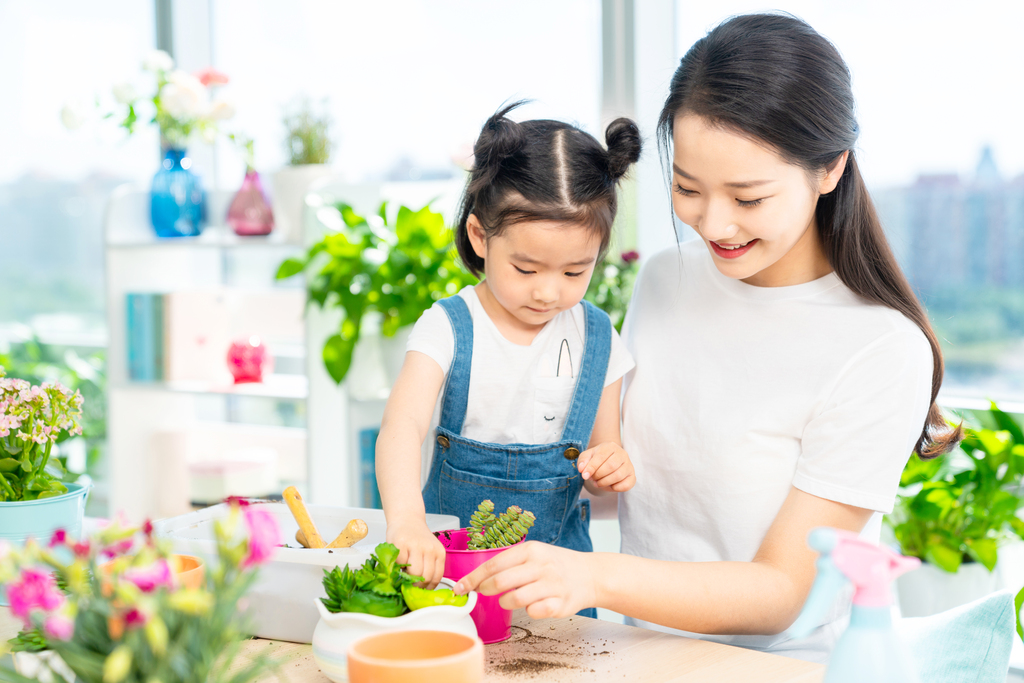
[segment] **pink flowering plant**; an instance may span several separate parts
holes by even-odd
[[[61,480],[65,473],[60,461],[52,455],[54,445],[64,433],[75,435],[81,435],[82,396],[79,391],[72,392],[60,384],[47,382],[35,387],[25,380],[5,377],[4,367],[0,366],[0,502],[28,501],[61,495],[68,490]]]
[[[235,660],[247,636],[243,597],[255,581],[258,567],[269,559],[282,539],[273,516],[259,506],[232,501],[230,515],[215,524],[217,561],[214,567],[207,562],[203,586],[187,587],[178,582],[172,569],[174,559],[166,542],[155,537],[150,522],[137,529],[118,519],[86,539],[75,540],[58,530],[45,546],[31,539],[21,548],[0,545],[0,583],[6,591],[12,613],[26,628],[11,643],[13,651],[49,651],[61,660],[43,659],[55,681],[66,681],[69,670],[80,683],[164,682],[201,683],[211,682],[245,683],[275,665],[265,656],[248,657],[240,667]],[[0,682],[25,683],[30,679],[0,666]]]

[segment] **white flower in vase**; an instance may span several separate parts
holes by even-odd
[[[135,88],[130,82],[123,82],[113,86],[112,91],[114,97],[117,102],[121,104],[132,104],[137,98],[137,93]]]
[[[68,102],[62,108],[60,113],[62,124],[69,130],[76,130],[82,127],[86,122],[88,117],[86,108],[79,102]]]
[[[230,102],[223,99],[218,99],[212,103],[206,117],[214,121],[222,121],[234,117],[236,110],[235,106]]]
[[[207,108],[207,90],[197,78],[191,74],[180,70],[176,70],[168,75],[168,83],[161,91],[160,95],[161,105],[169,116],[179,119],[195,119],[201,117]]]
[[[143,61],[143,69],[155,73],[170,71],[174,66],[174,60],[166,51],[160,50],[153,50],[147,54]]]

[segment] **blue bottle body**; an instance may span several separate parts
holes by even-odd
[[[853,605],[849,627],[842,635],[831,656],[824,681],[828,683],[918,683],[920,679],[913,668],[910,658],[892,627],[889,607],[868,608]]]
[[[170,237],[193,236],[200,234],[204,197],[204,193],[198,176],[190,170],[191,162],[183,149],[167,149],[161,168],[154,176],[151,191],[151,219],[156,234],[160,237]]]

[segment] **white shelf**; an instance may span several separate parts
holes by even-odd
[[[159,237],[150,229],[148,233],[139,231],[123,232],[112,232],[107,235],[107,247],[114,249],[194,247],[221,249],[246,248],[271,248],[300,250],[300,245],[286,241],[280,233],[273,232],[264,236],[242,236],[235,234],[228,225],[211,225],[205,227],[200,235],[187,237]]]
[[[305,400],[308,396],[309,383],[307,377],[298,375],[270,374],[261,382],[254,382],[235,384],[198,381],[162,381],[150,382],[132,381],[118,384],[114,388],[121,390],[132,390],[163,391],[175,393],[200,394],[229,394],[234,395],[286,399]]]

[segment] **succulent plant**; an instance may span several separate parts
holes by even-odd
[[[495,518],[493,512],[494,506],[492,501],[484,499],[470,518],[470,527],[468,549],[473,550],[506,547],[521,541],[535,522],[535,515],[531,512],[522,510],[519,506],[513,505]]]

